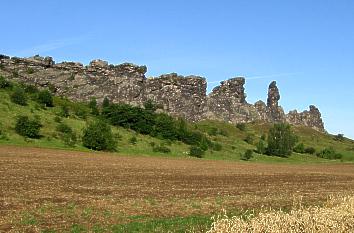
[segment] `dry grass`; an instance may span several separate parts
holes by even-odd
[[[264,233],[268,232],[277,233],[286,233],[290,232],[295,233],[326,233],[333,232],[337,233],[341,232],[345,233],[350,232],[354,232],[354,197],[350,196],[342,199],[331,199],[322,207],[296,208],[290,211],[289,213],[281,211],[272,211],[261,213],[256,216],[250,215],[247,218],[236,216],[230,218],[226,216],[216,219],[208,233],[236,233],[240,232],[257,233]]]

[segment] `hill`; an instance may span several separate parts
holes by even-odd
[[[62,97],[53,96],[53,107],[47,107],[37,101],[38,91],[34,86],[9,82],[12,86],[0,88],[0,109],[1,135],[0,144],[5,145],[16,145],[21,146],[54,148],[70,150],[89,151],[89,149],[83,146],[82,139],[83,130],[89,122],[97,120],[98,116],[93,114],[88,102],[74,102]],[[205,153],[204,158],[218,160],[238,160],[248,150],[256,150],[257,143],[265,137],[272,124],[256,121],[251,123],[235,125],[223,122],[210,120],[206,120],[195,123],[189,123],[185,122],[188,132],[194,133],[202,140],[206,140],[209,147]],[[117,149],[116,153],[130,155],[181,157],[189,157],[190,147],[193,142],[176,138],[172,140],[168,138],[158,135],[143,133],[130,125],[124,127],[111,125],[117,144]],[[305,148],[312,147],[318,152],[327,148],[332,148],[342,155],[341,161],[354,161],[354,142],[346,138],[341,138],[306,127],[300,126],[293,126],[293,130],[299,138],[299,144],[303,143]],[[284,162],[288,163],[319,162],[327,162],[331,160],[318,158],[315,154],[294,153],[287,159],[272,156],[262,155],[254,152],[251,161],[264,162]],[[33,139],[21,136],[15,130],[16,122],[19,116],[28,116],[33,119],[38,118],[43,126],[40,130],[40,137]],[[11,97],[17,89],[23,89],[28,100],[25,106],[14,103]],[[76,137],[72,140],[62,133],[58,127],[63,124],[68,126]]]

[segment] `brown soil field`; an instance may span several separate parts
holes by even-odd
[[[47,149],[0,146],[0,231],[20,231],[37,232],[36,224],[26,224],[33,221],[39,226],[47,226],[59,230],[78,222],[88,226],[96,222],[108,224],[126,223],[130,221],[132,216],[142,216],[156,218],[220,213],[222,209],[231,210],[271,207],[277,208],[287,206],[300,199],[305,203],[319,203],[332,195],[348,195],[354,193],[354,164],[312,164],[308,165],[268,164],[241,162],[215,161],[195,159],[119,156],[106,153],[89,153]]]

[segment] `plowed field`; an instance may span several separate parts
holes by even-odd
[[[103,153],[89,153],[47,149],[11,147],[1,146],[0,151],[0,231],[22,231],[35,232],[49,228],[61,231],[75,223],[90,227],[96,223],[105,224],[115,224],[126,223],[142,216],[146,218],[158,218],[195,215],[211,215],[225,209],[230,211],[245,208],[259,208],[263,206],[282,207],[290,205],[301,198],[304,204],[324,201],[329,195],[345,195],[354,193],[354,164],[319,164],[307,165],[261,164],[242,162],[213,161],[194,159],[177,159],[146,157],[120,156]]]

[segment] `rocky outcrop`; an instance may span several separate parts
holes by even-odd
[[[206,79],[198,76],[180,76],[174,73],[163,75],[153,78],[146,78],[147,66],[139,66],[129,63],[114,65],[99,59],[91,61],[89,65],[85,66],[81,63],[71,62],[64,62],[56,64],[52,58],[36,56],[28,58],[19,58],[0,55],[0,74],[16,81],[30,83],[45,88],[50,88],[56,95],[65,96],[73,100],[82,101],[87,101],[94,96],[101,103],[106,96],[114,103],[124,103],[141,106],[148,100],[156,102],[162,110],[174,116],[183,117],[191,121],[197,121],[205,119],[213,119],[226,121],[231,123],[248,122],[259,120],[270,122],[288,122],[295,125],[304,125],[320,131],[325,131],[319,110],[314,106],[310,106],[310,110],[299,113],[292,111],[286,115],[279,104],[280,94],[275,81],[269,85],[268,91],[267,106],[263,101],[259,101],[252,105],[247,103],[244,87],[245,79],[241,77],[234,78],[221,82],[220,86],[215,87],[208,96],[206,92]]]
[[[206,82],[205,78],[194,76],[188,76],[186,77],[177,75],[176,73],[162,75],[156,78],[150,78],[145,80],[145,84],[143,89],[144,93],[144,101],[151,100],[163,107],[163,110],[175,116],[182,117],[191,121],[197,121],[201,120],[206,107]]]
[[[310,127],[319,131],[324,131],[324,126],[319,109],[314,106],[315,105],[310,105],[309,107],[309,111],[305,111],[298,113],[297,110],[290,111],[286,116],[287,122],[294,125],[301,125],[305,126]]]
[[[233,78],[226,81],[221,82],[221,85],[214,88],[207,98],[207,110],[204,118],[221,120],[233,123],[238,122],[249,122],[255,120],[257,117],[257,113],[253,106],[248,104],[246,101],[246,95],[244,89],[245,79],[241,77]]]
[[[285,117],[284,110],[279,106],[278,102],[280,99],[280,94],[278,88],[276,84],[276,81],[272,81],[274,82],[271,82],[268,88],[267,108],[267,111],[268,119],[273,122],[283,122],[285,121]]]

